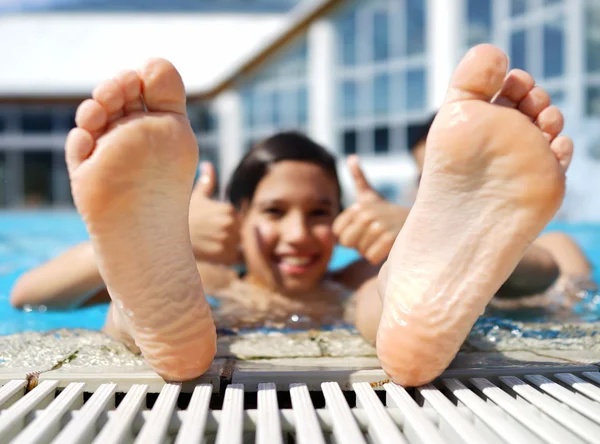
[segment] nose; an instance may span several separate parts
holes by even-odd
[[[286,242],[292,244],[299,244],[306,241],[310,238],[310,230],[307,218],[302,214],[298,212],[294,212],[287,215],[281,226],[281,237]]]

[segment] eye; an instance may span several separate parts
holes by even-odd
[[[263,209],[263,212],[271,217],[276,218],[282,217],[284,215],[284,211],[280,208],[276,207],[267,207]]]
[[[310,212],[310,215],[313,217],[327,217],[331,215],[331,211],[330,210],[325,208],[320,208],[322,209],[316,209]]]

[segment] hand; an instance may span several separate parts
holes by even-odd
[[[369,183],[360,167],[358,156],[353,155],[348,157],[347,162],[356,190],[356,202],[338,216],[334,222],[333,229],[341,245],[351,248],[355,248],[363,257],[373,264],[378,264],[386,259],[407,217],[409,210],[405,208],[387,201],[380,196]]]
[[[201,175],[193,190],[190,205],[189,213],[190,235],[195,257],[200,261],[207,261],[227,265],[232,265],[240,260],[240,254],[239,243],[240,239],[238,218],[236,209],[230,203],[222,202],[212,199],[216,184],[216,174],[212,164],[204,161],[201,165]]]

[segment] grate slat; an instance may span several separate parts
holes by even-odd
[[[592,381],[598,384],[600,384],[600,372],[582,372],[583,376]]]
[[[71,407],[78,408],[83,405],[83,391],[85,383],[70,383],[60,394],[57,398],[53,400],[47,408],[45,408],[42,414],[34,419],[13,442],[15,444],[48,444],[52,439],[60,431],[60,421],[64,415]]]
[[[217,433],[216,444],[242,444],[243,435],[244,413],[244,388],[243,384],[232,384],[227,387],[225,394],[222,414]]]
[[[290,394],[293,410],[295,424],[296,440],[298,444],[325,444],[325,440],[308,390],[306,384],[290,384]]]
[[[555,377],[568,385],[579,392],[587,396],[591,399],[595,401],[600,402],[600,388],[572,374],[566,373],[559,373],[554,375]]]
[[[387,397],[386,403],[388,407],[396,407],[403,413],[405,421],[403,432],[411,443],[428,444],[442,444],[446,442],[442,437],[436,427],[427,417],[425,413],[410,396],[404,388],[392,383],[387,383],[383,386],[386,391]]]
[[[580,443],[582,441],[562,427],[551,421],[545,420],[545,415],[540,414],[539,410],[524,401],[520,401],[512,397],[500,388],[496,386],[484,378],[471,378],[470,380],[475,386],[479,390],[487,397],[547,442],[553,444],[576,443]]]
[[[366,442],[350,408],[346,401],[339,385],[335,382],[327,382],[321,384],[322,391],[325,399],[327,409],[330,413],[332,422],[334,436],[337,443],[342,444],[366,444]]]
[[[283,444],[283,437],[281,431],[281,426],[280,415],[278,405],[276,387],[274,383],[262,383],[258,385],[258,417],[256,435],[256,444]]]
[[[600,404],[590,400],[583,396],[572,392],[547,378],[540,375],[526,375],[525,379],[534,384],[542,390],[570,407],[600,425]]]
[[[543,412],[583,439],[588,441],[593,440],[593,436],[600,436],[600,427],[586,418],[571,410],[565,409],[563,405],[551,397],[539,391],[518,378],[514,377],[499,377],[502,382],[532,404],[539,408]]]
[[[115,413],[104,427],[100,433],[93,442],[93,444],[117,444],[123,442],[131,442],[133,437],[133,422],[137,413],[145,400],[145,396],[149,386],[142,384],[138,384],[132,386],[125,397],[121,402]]]
[[[440,429],[445,428],[452,431],[456,436],[466,444],[478,444],[490,441],[479,432],[472,423],[468,422],[460,412],[457,407],[452,404],[440,391],[431,384],[428,384],[417,389],[420,394],[440,416],[440,421],[443,421],[443,427],[440,423]]]
[[[146,421],[134,444],[162,444],[166,435],[168,426],[171,420],[181,388],[181,384],[168,383],[164,386],[159,395],[149,417]]]
[[[53,442],[56,444],[87,444],[91,443],[96,433],[96,423],[101,413],[108,409],[111,404],[114,409],[114,395],[117,385],[115,384],[103,384],[98,389],[89,399],[78,413],[56,437]]]
[[[401,444],[408,444],[405,438],[402,436],[400,431],[371,387],[369,383],[362,382],[353,384],[353,388],[356,394],[357,400],[357,407],[361,408],[366,413],[369,422],[368,433],[373,443],[378,444],[396,443]]]
[[[201,443],[205,432],[207,417],[209,410],[209,405],[212,392],[212,385],[203,384],[195,387],[194,391],[179,433],[174,444],[188,444]]]
[[[54,395],[55,390],[58,385],[58,381],[44,381],[0,415],[0,442],[8,442],[12,439],[22,430],[25,425],[25,419],[26,415],[39,406],[43,406],[44,402]]]
[[[542,444],[541,440],[535,436],[528,430],[518,424],[507,420],[506,414],[499,414],[495,405],[486,402],[468,388],[457,379],[444,379],[443,383],[459,401],[463,403],[470,411],[499,436],[503,438],[505,442],[516,444]]]
[[[0,388],[0,409],[12,398],[16,396],[20,390],[24,390],[25,386],[26,386],[27,382],[26,380],[11,380]]]

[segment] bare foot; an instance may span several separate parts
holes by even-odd
[[[107,332],[121,339],[132,337],[151,366],[166,380],[186,380],[202,375],[210,366],[216,350],[216,333],[209,306],[203,295],[202,284],[196,266],[189,237],[188,210],[198,156],[198,148],[186,114],[184,86],[178,73],[169,62],[159,59],[149,61],[140,71],[126,71],[98,86],[93,93],[93,98],[80,104],[76,116],[77,127],[70,132],[66,144],[66,157],[75,204],[85,223],[91,239],[100,270],[113,302],[107,322]]]
[[[508,60],[500,50],[490,45],[481,45],[471,50],[460,63],[453,76],[447,95],[428,136],[423,176],[415,204],[390,254],[385,273],[380,275],[379,287],[384,306],[377,338],[377,350],[383,369],[396,383],[411,386],[427,383],[442,373],[453,359],[477,318],[518,263],[525,250],[558,210],[564,195],[566,170],[572,155],[572,140],[559,134],[563,126],[563,116],[557,108],[549,106],[548,93],[534,85],[533,78],[523,71],[513,71],[505,78]]]

